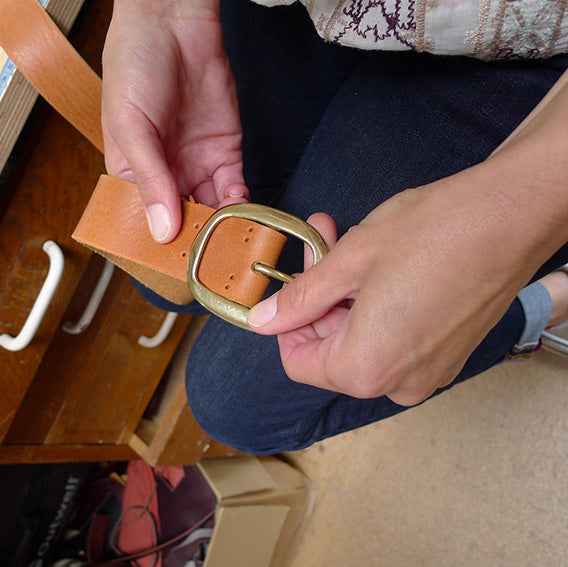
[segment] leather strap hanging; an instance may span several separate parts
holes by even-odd
[[[98,76],[80,56],[41,6],[37,0],[0,0],[0,45],[24,75],[47,101],[103,153],[103,137],[100,123],[102,84]]]
[[[216,210],[193,202],[182,201],[183,222],[180,235],[170,244],[157,244],[150,235],[141,199],[135,186],[127,181],[102,175],[90,201],[73,235],[75,239],[112,261],[147,286],[171,301],[181,304],[191,301],[193,297],[186,283],[187,255],[200,228]],[[19,69],[47,101],[102,152],[103,140],[100,122],[102,85],[100,79],[75,50],[36,0],[0,0],[0,44]],[[269,280],[250,268],[255,261],[274,266],[287,238],[281,233],[258,223],[239,218],[231,218],[223,222],[211,237],[200,265],[199,277],[203,284],[214,292],[236,302],[251,306],[260,300]]]

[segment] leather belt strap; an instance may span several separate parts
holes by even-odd
[[[158,244],[152,237],[147,227],[146,216],[135,185],[114,177],[102,176],[80,221],[73,234],[73,238],[102,254],[141,281],[147,286],[176,303],[185,303],[192,299],[186,282],[187,258],[193,242],[202,227],[216,210],[190,201],[182,201],[184,221],[179,235],[169,245]],[[257,259],[269,265],[275,266],[286,239],[283,234],[255,222],[239,218],[228,218],[221,223],[211,235],[199,266],[198,276],[201,283],[212,291],[229,299],[250,307],[259,301],[267,286],[268,279],[252,270],[251,266]]]
[[[102,175],[72,237],[110,260],[164,297],[178,304],[186,303],[194,299],[186,283],[187,257],[192,244],[200,229],[215,210],[192,202],[182,201],[183,222],[180,234],[170,244],[157,244],[150,235],[142,202],[135,185],[123,180]],[[100,122],[102,85],[100,79],[75,50],[36,0],[0,0],[0,44],[19,69],[47,101],[102,152],[103,138]],[[268,284],[268,278],[251,270],[252,263],[258,261],[274,267],[287,237],[277,231],[246,219],[231,218],[222,222],[211,236],[201,262],[198,275],[201,282],[212,291],[229,299],[250,307],[260,300]]]
[[[46,100],[103,153],[103,137],[100,123],[102,86],[100,78],[81,57],[63,35],[37,0],[0,0],[0,45],[23,74]]]

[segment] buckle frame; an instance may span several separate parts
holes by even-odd
[[[197,275],[201,260],[208,241],[214,230],[222,221],[232,217],[247,219],[296,237],[308,245],[312,251],[314,264],[320,261],[327,253],[327,247],[320,234],[310,225],[298,217],[276,209],[262,205],[246,203],[227,206],[213,214],[204,225],[195,240],[188,254],[187,283],[195,299],[210,311],[222,319],[243,329],[250,330],[247,321],[249,307],[228,299],[210,290],[200,282]],[[284,281],[291,281],[293,278],[271,266],[267,266],[259,262],[254,262],[251,266],[252,270],[267,276],[271,276]]]

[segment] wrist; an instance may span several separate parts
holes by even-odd
[[[551,229],[558,229],[567,241],[568,237],[568,132],[566,126],[568,121],[568,72],[565,72],[541,102],[485,163],[494,163],[498,169],[503,163],[506,168],[505,172],[510,171],[511,178],[516,180],[520,188],[525,187],[533,201],[536,213],[544,214],[549,220]]]
[[[471,230],[476,231],[481,255],[485,255],[484,263],[492,264],[494,270],[503,270],[519,283],[526,284],[542,264],[552,256],[568,239],[568,148],[562,140],[557,139],[553,150],[546,136],[538,135],[522,136],[486,161],[464,172],[467,179],[461,199],[475,203],[468,212],[471,224],[478,225]],[[562,155],[561,147],[566,147],[566,155]]]
[[[519,138],[517,142],[484,162],[418,190],[428,203],[422,213],[422,217],[435,219],[431,233],[439,236],[433,242],[441,256],[447,255],[449,261],[456,261],[452,254],[457,250],[464,256],[465,270],[483,271],[489,279],[499,278],[498,274],[508,274],[505,279],[508,290],[513,296],[530,280],[543,263],[568,240],[567,190],[563,180],[568,178],[568,163],[548,157],[554,163],[548,167],[541,163],[543,151],[535,143],[527,144]]]
[[[540,241],[546,259],[568,240],[568,133],[564,125],[568,123],[568,99],[563,105],[543,111],[539,117],[497,153],[481,165],[493,180],[490,190],[505,204],[518,224],[526,230],[524,240],[531,238],[536,242]]]

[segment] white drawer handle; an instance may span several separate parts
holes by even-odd
[[[100,277],[82,315],[77,323],[73,323],[69,321],[64,323],[63,330],[70,334],[76,335],[85,331],[92,322],[109,284],[114,271],[114,266],[110,261],[106,260]]]
[[[64,257],[60,247],[54,242],[50,240],[44,242],[42,247],[49,257],[50,261],[50,265],[47,277],[33,306],[29,315],[18,336],[14,337],[7,334],[0,335],[0,345],[6,349],[12,351],[18,351],[24,349],[33,339],[49,305],[61,279],[64,267]]]
[[[153,348],[158,346],[163,343],[169,334],[178,315],[177,313],[173,312],[168,312],[160,328],[156,334],[152,337],[143,336],[139,337],[138,342],[141,346],[148,348]]]

